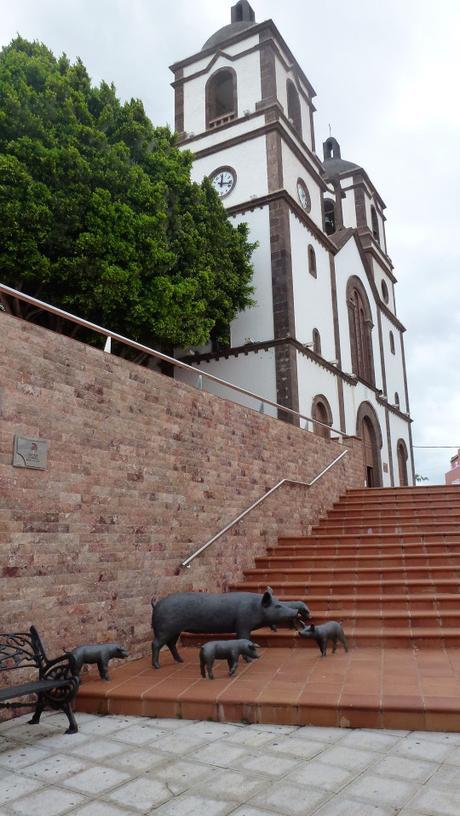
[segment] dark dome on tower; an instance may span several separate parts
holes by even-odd
[[[255,13],[247,0],[240,0],[231,9],[231,23],[226,25],[213,34],[204,44],[202,50],[206,50],[217,46],[231,37],[255,25]]]
[[[329,137],[323,144],[323,164],[325,172],[325,177],[329,178],[346,173],[350,174],[362,169],[359,165],[341,158],[341,152],[339,142],[333,137]]]

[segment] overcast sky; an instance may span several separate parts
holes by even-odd
[[[398,316],[408,329],[405,338],[414,445],[460,446],[460,374],[459,353],[460,315],[460,264],[458,202],[460,187],[460,110],[458,84],[460,76],[460,3],[456,0],[329,0],[321,3],[310,0],[251,0],[258,22],[272,18],[317,92],[315,121],[317,146],[327,139],[329,123],[342,148],[342,157],[364,166],[387,205],[387,241],[399,283],[396,288]],[[103,79],[114,83],[121,98],[140,97],[155,124],[173,123],[173,96],[169,65],[198,51],[211,34],[230,20],[230,0],[42,0],[0,0],[0,45],[7,44],[16,33],[46,43],[56,55],[65,51],[70,58],[81,57],[95,83]],[[416,471],[433,482],[442,482],[454,449],[415,449]]]

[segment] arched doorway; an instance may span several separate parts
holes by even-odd
[[[374,409],[370,403],[365,402],[359,407],[357,418],[357,435],[362,439],[363,447],[363,475],[365,487],[378,487],[382,485],[381,459],[380,452],[383,440],[377,416]]]
[[[399,483],[400,486],[408,486],[407,462],[408,458],[408,454],[406,445],[403,439],[399,439],[397,445],[397,459],[398,463]]]

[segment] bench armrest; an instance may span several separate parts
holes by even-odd
[[[78,680],[78,673],[76,667],[75,657],[70,653],[67,653],[51,660],[47,660],[46,663],[40,671],[40,679],[73,679]]]

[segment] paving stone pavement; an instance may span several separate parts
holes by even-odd
[[[66,719],[60,714],[45,714],[39,726],[27,725],[28,715],[0,724],[0,816],[135,816],[140,814],[166,816],[354,816],[460,816],[460,733],[353,730],[332,728],[234,724],[181,720],[78,714],[79,734],[65,736]]]

